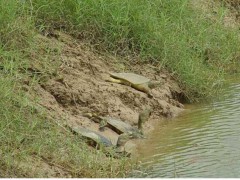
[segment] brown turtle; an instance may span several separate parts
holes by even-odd
[[[109,73],[111,78],[106,81],[108,81],[116,83],[122,84],[133,87],[134,88],[137,90],[141,91],[147,94],[148,94],[149,97],[152,97],[151,90],[153,88],[162,84],[161,81],[152,81],[144,76],[133,73]]]

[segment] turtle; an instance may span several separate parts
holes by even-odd
[[[129,140],[134,138],[132,133],[123,133],[118,136],[118,139],[115,145],[114,143],[114,146],[110,147],[104,147],[102,150],[108,155],[110,155],[115,158],[128,157],[130,157],[131,153],[131,146],[128,146],[130,145],[126,143],[129,141]]]
[[[142,124],[147,121],[150,116],[152,111],[151,108],[147,107],[139,114],[138,121],[138,128],[134,127],[127,123],[122,121],[123,120],[113,117],[105,117],[97,116],[96,114],[86,113],[87,117],[91,118],[94,121],[98,123],[99,123],[99,129],[100,131],[104,131],[104,127],[108,126],[110,128],[119,134],[126,133],[131,133],[134,138],[142,138],[144,137],[142,131]]]
[[[101,147],[101,151],[102,149],[107,155],[111,155],[112,157],[119,158],[123,156],[130,156],[130,153],[126,152],[124,147],[126,143],[129,139],[133,138],[131,133],[126,133],[119,135],[118,139],[116,144],[113,144],[110,140],[96,132],[93,131],[85,128],[83,127],[76,127],[68,126],[73,132],[78,134],[88,139],[88,143],[89,141],[91,146]]]
[[[106,81],[122,84],[133,87],[135,89],[141,91],[145,93],[150,97],[153,97],[150,91],[153,88],[157,86],[162,84],[162,82],[160,81],[152,81],[144,76],[133,73],[109,73],[111,78]]]
[[[135,138],[134,137],[132,133],[122,133],[124,134],[120,134],[118,138],[115,150],[116,153],[127,156],[130,156],[130,153],[125,150],[126,143],[131,139]]]
[[[72,131],[86,138],[90,141],[91,144],[98,145],[106,147],[110,147],[114,146],[110,140],[94,131],[81,127],[71,127],[69,126]]]
[[[122,121],[122,120],[116,118],[110,117],[104,117],[102,121],[105,121],[104,124],[109,125],[111,129],[113,129],[117,132],[121,134],[122,133],[132,133],[135,138],[143,137],[142,128],[142,124],[146,122],[149,118],[152,112],[152,109],[149,107],[148,107],[143,110],[143,111],[139,113],[138,120],[138,128],[136,128],[127,123]],[[106,122],[107,120],[107,124]]]
[[[104,118],[107,122],[106,126],[107,126],[119,134],[127,133],[131,133],[136,135],[137,136],[139,132],[138,129],[125,122],[124,122],[120,119],[113,117],[104,117]]]
[[[83,115],[93,120],[94,122],[99,123],[99,129],[100,131],[104,131],[104,128],[107,126],[114,131],[119,134],[128,133],[130,133],[137,138],[142,136],[137,128],[136,128],[125,122],[124,122],[120,119],[113,117],[105,117],[99,116],[93,113],[94,114],[88,113],[87,113]]]

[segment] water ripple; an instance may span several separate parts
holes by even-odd
[[[220,100],[210,104],[194,107],[194,109],[190,109],[190,112],[183,115],[176,119],[175,121],[164,126],[160,126],[153,132],[144,146],[140,147],[139,152],[141,154],[143,163],[148,170],[148,177],[236,177],[240,177],[240,123],[239,119],[240,115],[240,84],[232,84]]]

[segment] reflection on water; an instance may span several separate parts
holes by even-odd
[[[144,166],[147,170],[148,174],[147,177],[240,177],[240,84],[232,84],[225,93],[221,100],[205,105],[200,105],[192,107],[179,117],[159,125],[150,135],[146,143],[139,148],[139,153]]]

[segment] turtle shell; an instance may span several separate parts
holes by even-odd
[[[98,144],[102,144],[107,147],[113,146],[113,145],[110,140],[109,140],[103,136],[99,134],[98,133],[82,127],[73,127],[72,130],[78,134],[82,135],[82,136],[91,140]]]
[[[110,117],[106,117],[107,122],[110,127],[115,131],[120,134],[125,133],[134,132],[138,132],[138,129],[134,127],[129,124],[126,123],[119,119]]]
[[[120,79],[130,82],[132,84],[142,84],[147,83],[151,80],[143,76],[137,74],[131,73],[110,73],[110,76],[116,79]]]

